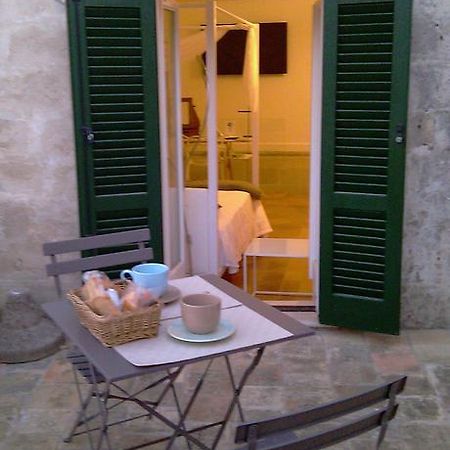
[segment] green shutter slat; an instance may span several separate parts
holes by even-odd
[[[369,263],[377,264],[382,267],[385,263],[385,258],[382,256],[364,253],[359,253],[352,251],[345,251],[337,250],[333,252],[333,262],[335,267],[338,267],[337,260],[353,261],[355,263]]]
[[[141,57],[139,56],[121,57],[123,56],[89,56],[88,59],[89,65],[94,68],[97,66],[104,67],[104,68],[120,66],[127,67],[128,64],[133,67],[138,67],[141,61]]]
[[[91,94],[95,95],[104,94],[132,94],[130,93],[142,95],[143,91],[143,84],[134,84],[136,85],[131,84],[125,85],[126,84],[118,85],[105,85],[91,84]]]
[[[343,43],[338,45],[337,49],[339,54],[354,54],[369,55],[373,53],[385,52],[392,54],[393,47],[391,42],[380,43],[379,41],[375,43]]]
[[[124,57],[141,57],[141,52],[142,50],[140,46],[138,47],[125,46],[119,47],[111,47],[101,46],[103,47],[95,46],[88,46],[88,53],[89,57],[119,57],[117,58]]]
[[[365,244],[381,248],[384,248],[385,240],[385,236],[381,237],[365,236],[356,235],[351,233],[340,233],[336,230],[334,233],[334,237],[336,242],[340,242],[356,244],[365,245]]]
[[[112,166],[104,167],[100,164],[99,166],[95,160],[94,167],[95,165],[94,171],[95,175],[99,177],[104,177],[122,175],[146,175],[146,165],[131,165],[124,162],[123,165],[117,166]]]
[[[353,81],[342,82],[337,84],[337,91],[340,92],[368,92],[366,91],[390,92],[391,86],[391,82],[382,82],[360,81],[357,80]]]
[[[98,113],[144,113],[144,106],[141,102],[133,103],[123,102],[125,103],[119,103],[101,104],[91,105],[91,111],[94,115]]]
[[[120,39],[124,37],[127,38],[141,38],[141,30],[138,28],[122,28],[118,27],[112,28],[106,28],[96,27],[87,29],[88,35],[88,39],[95,38],[103,38],[103,37]]]
[[[337,97],[338,101],[351,101],[355,102],[360,101],[370,102],[377,101],[383,101],[388,103],[390,99],[390,91],[380,91],[382,92],[376,91],[369,92],[357,91],[337,91]]]
[[[130,65],[126,65],[118,66],[120,65],[100,66],[91,66],[89,69],[89,74],[92,78],[92,76],[125,76],[129,75],[134,76],[142,76],[142,66],[138,65],[134,65],[128,64]]]
[[[352,296],[359,300],[363,299],[379,301],[383,299],[384,295],[384,290],[364,289],[343,285],[344,286],[339,285],[335,285],[335,294]]]
[[[341,82],[390,82],[391,80],[391,71],[385,72],[366,72],[368,71],[363,72],[357,71],[359,72],[354,72],[340,73],[339,76],[338,83]]]
[[[375,281],[379,281],[384,282],[384,273],[377,273],[372,270],[365,270],[339,267],[333,269],[333,275],[346,277],[355,278],[363,280],[367,279]]]
[[[359,147],[377,147],[382,149],[387,147],[389,143],[388,139],[377,138],[373,138],[355,137],[356,138],[347,137],[343,138],[337,137],[336,140],[336,146]]]
[[[349,170],[346,166],[340,166],[336,168],[336,172],[335,177],[336,183],[358,183],[364,185],[364,183],[371,184],[376,184],[382,186],[386,186],[387,179],[386,175],[373,174],[365,173],[360,174],[356,173],[356,169],[360,170],[360,167],[353,166],[353,170]]]
[[[376,73],[390,73],[391,69],[391,62],[374,62],[346,63],[340,62],[337,66],[338,74],[343,73],[350,73],[367,72]],[[100,57],[96,59],[101,59]]]
[[[355,236],[364,239],[368,238],[369,239],[373,238],[382,239],[386,238],[385,230],[383,227],[382,229],[368,226],[362,228],[356,225],[349,225],[345,224],[341,225],[336,222],[333,228],[335,234],[347,234],[351,236]]]
[[[140,18],[121,18],[113,17],[115,18],[105,17],[86,17],[86,21],[87,29],[88,36],[91,36],[90,31],[94,29],[96,30],[100,28],[106,29],[110,29],[125,28],[129,30],[133,30],[140,31]]]
[[[348,24],[346,23],[339,25],[338,31],[340,35],[354,35],[378,33],[392,33],[393,25],[390,21],[385,23],[356,23]]]
[[[364,194],[375,195],[385,195],[387,192],[387,187],[383,184],[358,183],[344,182],[340,182],[336,181],[334,185],[336,193]]]
[[[365,167],[370,167],[374,166],[383,167],[383,168],[387,167],[388,161],[387,157],[366,156],[352,155],[343,155],[336,152],[335,161],[336,166],[340,164],[350,165]]]
[[[121,189],[125,185],[135,185],[141,184],[145,187],[139,192],[145,192],[146,190],[145,184],[146,178],[145,172],[138,174],[133,174],[131,173],[123,175],[112,175],[106,176],[97,174],[97,171],[94,171],[96,176],[96,187],[100,187],[111,186],[109,187],[117,186]]]
[[[382,62],[386,63],[387,61],[389,64],[392,59],[392,52],[374,53],[356,53],[338,52],[338,63],[355,63],[366,62],[375,63]]]
[[[110,104],[136,103],[143,103],[143,98],[144,100],[143,94],[116,94],[110,93],[112,94],[91,94],[90,97],[93,105]]]
[[[356,146],[350,147],[336,146],[336,155],[343,156],[354,156],[359,157],[357,156],[366,157],[378,157],[387,158],[388,151],[384,148],[369,147],[360,147]]]
[[[377,175],[383,175],[385,178],[387,175],[387,165],[383,166],[374,166],[359,164],[340,164],[336,163],[335,165],[337,173],[356,174]]]
[[[336,126],[338,129],[353,128],[370,129],[389,130],[389,121],[385,120],[378,120],[374,119],[368,120],[364,118],[355,119],[349,120],[342,119],[338,116],[336,122]]]
[[[384,111],[374,110],[370,111],[366,110],[365,111],[351,110],[339,110],[339,109],[335,112],[337,120],[346,119],[354,119],[374,121],[375,120],[389,120],[389,111]]]
[[[132,183],[128,181],[121,185],[111,184],[113,185],[105,185],[95,186],[95,194],[99,197],[103,196],[116,197],[119,195],[130,194],[145,193],[147,189],[147,186],[145,182],[139,183]]]
[[[334,235],[335,240],[334,247],[337,254],[339,251],[350,252],[356,255],[374,255],[384,257],[385,251],[384,246],[375,245],[359,244],[354,243],[349,241],[342,242],[338,240],[339,236]]]
[[[139,147],[145,149],[145,139],[116,139],[112,140],[95,141],[95,149],[114,149],[118,148]]]
[[[86,17],[92,17],[103,18],[107,17],[112,18],[130,18],[139,19],[140,15],[140,9],[135,7],[122,7],[126,4],[117,7],[107,6],[107,0],[104,6],[99,7],[93,6],[87,6],[85,12]]]
[[[365,167],[369,168],[370,167],[382,167],[383,169],[387,167],[388,159],[386,158],[379,158],[374,156],[342,155],[336,154],[335,161],[336,167],[339,165],[354,166]]]
[[[371,2],[363,1],[360,3],[354,2],[346,4],[346,3],[339,4],[339,18],[351,16],[373,17],[373,22],[378,22],[379,21],[378,17],[383,17],[386,15],[379,13],[388,13],[392,14],[394,9],[394,1],[381,1]]]
[[[89,79],[91,86],[100,85],[116,85],[114,86],[121,85],[143,85],[144,81],[142,75],[118,75],[108,76],[106,75],[100,76],[90,76]]]
[[[386,223],[383,214],[377,213],[372,214],[361,212],[354,212],[343,210],[345,211],[336,210],[336,215],[334,216],[334,220],[335,224],[340,225],[355,225],[359,227],[362,232],[367,228],[385,229]]]
[[[376,143],[380,141],[377,140],[382,139],[385,140],[389,138],[389,130],[385,129],[375,129],[359,128],[353,127],[355,128],[336,127],[336,136],[339,138],[356,138],[361,137],[367,139],[373,139],[371,138],[377,139]],[[352,125],[356,125],[355,123]]]
[[[379,276],[384,277],[384,269],[385,265],[384,262],[378,264],[374,262],[369,262],[357,261],[350,259],[341,259],[337,257],[333,258],[334,265],[333,270],[348,270],[363,271],[371,273],[375,276]]]
[[[371,24],[376,23],[393,23],[393,15],[391,11],[383,13],[378,12],[361,14],[355,14],[355,10],[352,14],[347,15],[344,13],[340,14],[340,24],[363,24],[367,23]]]
[[[369,101],[371,102],[342,100],[343,101],[337,101],[336,104],[337,108],[341,110],[360,110],[363,114],[367,111],[368,112],[375,111],[379,111],[388,112],[390,105],[390,101]]]
[[[88,47],[133,47],[142,46],[142,41],[139,33],[137,37],[131,37],[127,36],[115,37],[105,36],[107,37],[97,36],[87,37],[87,43]]]
[[[95,158],[94,154],[95,167],[100,168],[115,167],[122,166],[127,167],[136,166],[145,167],[146,162],[146,158],[142,156],[143,157],[123,156],[114,158],[113,156],[106,158],[100,158],[102,157]]]
[[[368,33],[366,34],[348,34],[340,35],[338,42],[340,44],[353,44],[374,43],[388,43],[392,42],[393,37],[392,33]]]
[[[131,130],[123,129],[119,131],[98,131],[95,127],[94,130],[97,143],[102,143],[106,141],[115,140],[119,141],[120,140],[124,141],[127,140],[133,140],[134,143],[136,139],[145,139],[145,131],[141,129],[142,130]]]
[[[140,120],[134,120],[130,121],[107,121],[103,122],[97,121],[95,124],[95,131],[106,131],[118,129],[123,130],[144,130],[145,126],[145,122]]]
[[[97,159],[100,158],[113,158],[111,159],[119,158],[128,157],[126,156],[133,157],[145,158],[145,147],[127,147],[125,148],[117,148],[109,149],[111,148],[99,149],[95,149],[93,153],[93,157]]]
[[[335,286],[347,287],[354,288],[352,287],[364,289],[376,290],[382,293],[384,292],[384,280],[379,281],[375,280],[370,280],[366,278],[358,278],[349,276],[345,276],[333,275],[332,279]]]
[[[122,123],[142,122],[145,117],[143,112],[134,112],[126,111],[128,112],[122,111],[124,112],[100,112],[91,114],[92,119],[92,123],[96,123],[113,122],[121,121]]]

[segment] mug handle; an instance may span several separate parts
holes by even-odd
[[[124,280],[128,280],[129,281],[130,279],[133,280],[132,271],[127,269],[122,271],[121,271],[120,275],[120,279]]]

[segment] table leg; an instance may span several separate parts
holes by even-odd
[[[241,419],[243,418],[243,413],[239,401],[239,397],[243,389],[248,378],[259,363],[261,359],[265,349],[265,347],[260,347],[257,351],[253,359],[243,374],[237,386],[235,386],[234,382],[234,378],[231,371],[229,372],[230,377],[230,381],[232,382],[234,392],[233,393],[233,397],[229,405],[225,415],[223,419],[222,424],[217,433],[212,446],[211,449],[215,449],[217,446],[225,428],[228,422],[232,412],[237,403],[239,407],[239,411]]]
[[[202,386],[205,378],[214,360],[210,360],[207,365],[195,387],[193,392],[184,411],[181,413],[180,420],[177,426],[177,430],[182,423],[184,427],[184,422],[186,417],[190,410],[196,398],[199,393]],[[178,435],[178,431],[175,430],[166,448],[169,449],[171,448],[175,440]]]
[[[182,416],[181,404],[180,404],[177,393],[175,388],[174,383],[171,383],[171,388],[176,406],[180,419]],[[191,442],[187,439],[186,438],[186,443],[189,449],[190,450],[192,449]],[[184,420],[180,422],[183,430],[186,431]],[[171,371],[167,370],[169,374],[170,372]]]

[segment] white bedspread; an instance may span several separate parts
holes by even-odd
[[[221,207],[218,210],[219,258],[220,270],[227,268],[232,273],[237,271],[243,253],[253,238],[267,234],[273,231],[261,201],[252,199],[249,193],[240,191],[218,191],[218,202]],[[200,274],[208,272],[207,263],[208,248],[206,236],[207,213],[206,209],[207,199],[207,190],[202,188],[185,188],[185,206],[187,231],[190,238],[190,255],[192,274]]]
[[[261,201],[257,200],[252,200],[250,194],[240,191],[218,191],[218,201],[221,206],[218,211],[219,247],[220,263],[225,267],[227,267],[230,273],[236,272],[239,268],[239,263],[245,250],[251,242],[253,238],[270,233],[272,229]]]

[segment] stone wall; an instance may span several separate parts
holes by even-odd
[[[0,299],[4,299],[6,290],[16,287],[30,287],[39,299],[48,298],[50,285],[44,271],[45,260],[42,255],[42,243],[49,240],[66,238],[79,235],[76,190],[76,179],[67,30],[65,7],[56,0],[0,0]]]
[[[408,148],[407,150],[405,211],[404,218],[402,315],[404,325],[411,327],[450,327],[450,140],[450,2],[439,0],[414,0],[409,108]]]
[[[78,221],[75,160],[65,8],[58,0],[0,0],[0,299],[12,287],[30,287],[38,299],[48,298],[51,284],[45,277],[41,246],[44,241],[78,236]],[[450,327],[450,235],[449,231],[450,209],[450,61],[450,2],[439,0],[415,0],[412,49],[404,231],[402,317],[404,327]]]

